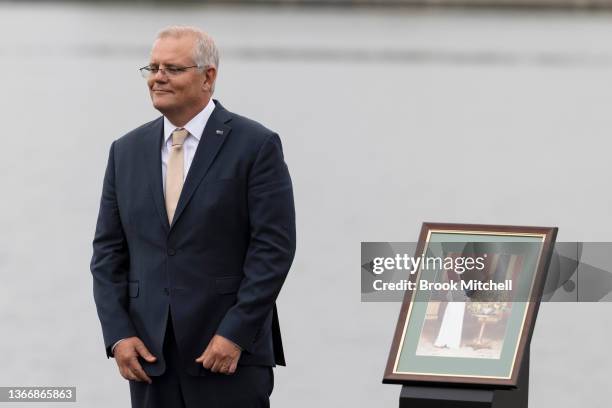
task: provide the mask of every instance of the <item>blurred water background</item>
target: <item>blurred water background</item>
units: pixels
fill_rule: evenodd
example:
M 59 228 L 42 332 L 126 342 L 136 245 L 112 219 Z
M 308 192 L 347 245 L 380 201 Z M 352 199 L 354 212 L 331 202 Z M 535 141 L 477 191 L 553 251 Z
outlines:
M 78 402 L 55 407 L 128 407 L 130 394 L 113 361 L 106 359 L 92 296 L 89 261 L 103 173 L 111 141 L 156 116 L 138 68 L 148 63 L 148 52 L 156 31 L 169 24 L 194 24 L 213 34 L 222 52 L 215 97 L 230 110 L 256 119 L 280 133 L 295 187 L 299 239 L 297 257 L 278 303 L 289 367 L 276 369 L 274 407 L 396 407 L 400 387 L 380 384 L 400 303 L 360 303 L 359 254 L 361 241 L 414 241 L 423 221 L 490 223 L 559 226 L 559 240 L 609 241 L 612 216 L 610 134 L 612 127 L 612 15 L 606 11 L 478 8 L 308 7 L 142 3 L 0 3 L 2 158 L 0 162 L 0 258 L 1 386 L 76 385 Z M 543 304 L 532 342 L 530 407 L 609 407 L 612 323 L 609 303 L 573 304 Z

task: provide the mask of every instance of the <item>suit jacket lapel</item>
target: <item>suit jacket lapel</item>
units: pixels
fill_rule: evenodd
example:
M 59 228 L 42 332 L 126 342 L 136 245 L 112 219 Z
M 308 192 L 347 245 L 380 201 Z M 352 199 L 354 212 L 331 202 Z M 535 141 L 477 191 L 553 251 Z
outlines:
M 185 180 L 170 229 L 174 226 L 184 210 L 196 189 L 206 174 L 231 130 L 231 128 L 225 124 L 231 120 L 231 116 L 228 111 L 223 108 L 219 102 L 215 100 L 216 105 L 206 125 L 195 153 L 195 155 Z
M 155 205 L 164 229 L 168 232 L 170 227 L 166 210 L 163 189 L 161 155 L 161 149 L 163 141 L 163 117 L 161 117 L 153 124 L 153 128 L 144 149 L 145 155 L 146 170 Z

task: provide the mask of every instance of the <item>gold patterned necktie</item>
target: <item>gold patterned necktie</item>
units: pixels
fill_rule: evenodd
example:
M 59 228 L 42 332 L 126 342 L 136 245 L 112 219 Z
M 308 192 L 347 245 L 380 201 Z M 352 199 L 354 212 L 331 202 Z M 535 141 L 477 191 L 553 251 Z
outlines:
M 174 131 L 171 136 L 172 145 L 169 151 L 167 166 L 165 190 L 165 202 L 169 222 L 171 225 L 175 213 L 183 185 L 184 179 L 184 153 L 183 144 L 186 138 L 189 134 L 187 130 L 181 128 Z

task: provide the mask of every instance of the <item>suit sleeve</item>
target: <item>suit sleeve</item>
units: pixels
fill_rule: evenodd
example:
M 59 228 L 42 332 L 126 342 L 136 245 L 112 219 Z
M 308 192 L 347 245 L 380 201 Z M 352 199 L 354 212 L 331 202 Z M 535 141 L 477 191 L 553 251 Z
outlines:
M 250 223 L 250 241 L 243 268 L 244 277 L 237 294 L 237 302 L 226 314 L 218 327 L 217 334 L 229 339 L 247 351 L 253 344 L 267 316 L 271 312 L 294 258 L 296 244 L 295 215 L 292 185 L 288 169 L 284 161 L 280 138 L 275 134 L 271 134 L 261 146 L 248 177 L 248 207 Z
M 115 188 L 115 161 L 114 156 L 115 142 L 111 147 L 103 184 L 102 194 L 93 245 L 93 254 L 90 265 L 91 272 L 93 276 L 93 294 L 102 328 L 107 357 L 112 357 L 112 346 L 121 339 L 137 335 L 127 312 L 128 287 L 127 276 L 129 265 L 129 255 L 127 243 L 121 223 Z

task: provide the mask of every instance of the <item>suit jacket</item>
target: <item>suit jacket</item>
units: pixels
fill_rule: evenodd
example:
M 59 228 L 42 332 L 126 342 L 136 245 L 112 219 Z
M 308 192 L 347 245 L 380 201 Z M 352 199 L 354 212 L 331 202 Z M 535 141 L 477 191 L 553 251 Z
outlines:
M 256 122 L 228 111 L 216 100 L 216 106 L 206 125 L 184 184 L 172 224 L 168 222 L 163 193 L 161 169 L 161 148 L 163 137 L 163 117 L 141 126 L 112 143 L 105 174 L 91 262 L 94 298 L 101 323 L 107 355 L 111 357 L 111 346 L 120 339 L 137 335 L 158 359 L 153 365 L 140 360 L 148 375 L 161 375 L 165 369 L 162 347 L 170 309 L 183 367 L 191 375 L 205 375 L 210 372 L 194 361 L 205 349 L 214 334 L 219 334 L 244 348 L 238 364 L 271 366 L 285 363 L 275 302 L 292 262 L 295 251 L 295 216 L 291 181 L 278 135 Z

